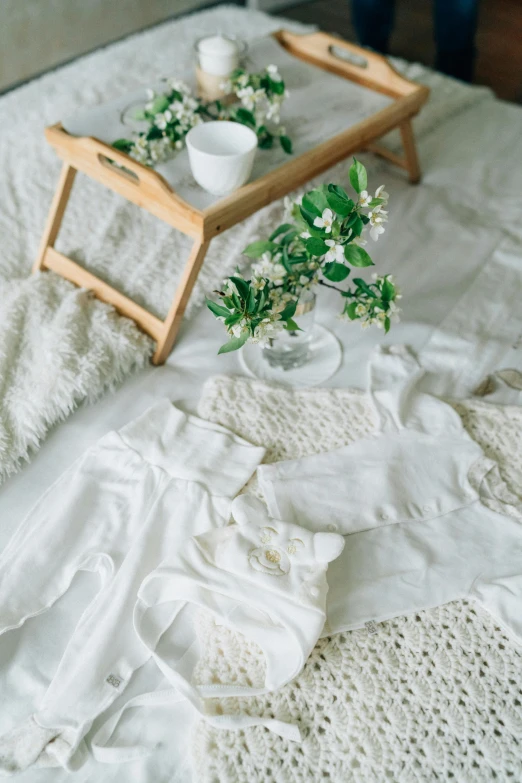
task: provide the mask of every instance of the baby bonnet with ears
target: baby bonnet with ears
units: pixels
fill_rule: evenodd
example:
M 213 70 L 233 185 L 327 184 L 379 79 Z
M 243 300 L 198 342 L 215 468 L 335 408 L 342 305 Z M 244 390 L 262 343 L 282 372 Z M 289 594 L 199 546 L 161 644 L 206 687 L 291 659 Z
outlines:
M 313 533 L 297 525 L 270 518 L 263 503 L 255 498 L 243 494 L 232 503 L 232 514 L 236 523 L 190 539 L 182 551 L 175 553 L 145 579 L 140 589 L 134 617 L 135 629 L 170 682 L 213 724 L 222 728 L 237 729 L 250 725 L 262 725 L 290 739 L 300 740 L 299 728 L 280 721 L 244 715 L 212 715 L 205 700 L 214 697 L 233 697 L 257 695 L 280 688 L 298 675 L 321 634 L 326 618 L 327 564 L 339 556 L 344 546 L 344 537 L 335 533 Z M 243 634 L 258 645 L 264 653 L 266 664 L 264 688 L 220 684 L 194 687 L 186 673 L 157 654 L 156 647 L 162 633 L 175 626 L 176 615 L 186 603 L 194 604 L 213 613 L 219 622 Z M 168 603 L 172 608 L 171 613 L 163 611 Z

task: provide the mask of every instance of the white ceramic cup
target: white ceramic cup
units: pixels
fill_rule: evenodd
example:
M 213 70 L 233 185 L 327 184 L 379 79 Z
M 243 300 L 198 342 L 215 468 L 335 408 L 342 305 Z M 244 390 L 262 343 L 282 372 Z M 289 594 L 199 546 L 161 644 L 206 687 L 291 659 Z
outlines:
M 228 121 L 214 121 L 194 126 L 186 136 L 186 141 L 192 173 L 197 183 L 204 189 L 214 195 L 225 195 L 237 189 L 247 182 L 250 176 L 257 148 L 257 135 L 253 130 L 241 124 Z

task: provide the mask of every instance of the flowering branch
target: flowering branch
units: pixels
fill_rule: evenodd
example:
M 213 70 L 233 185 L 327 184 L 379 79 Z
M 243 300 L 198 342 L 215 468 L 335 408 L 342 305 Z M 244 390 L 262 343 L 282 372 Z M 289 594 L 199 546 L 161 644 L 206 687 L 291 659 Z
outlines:
M 299 328 L 293 319 L 301 293 L 320 284 L 338 291 L 345 301 L 340 318 L 359 321 L 364 329 L 374 324 L 388 332 L 392 322 L 398 320 L 400 293 L 391 275 L 373 275 L 370 284 L 361 278 L 354 278 L 352 286 L 344 289 L 330 284 L 346 281 L 353 268 L 363 268 L 375 265 L 364 247 L 363 233 L 367 230 L 375 242 L 383 232 L 388 216 L 386 208 L 389 196 L 381 185 L 372 197 L 367 190 L 367 175 L 365 167 L 355 157 L 349 173 L 350 183 L 356 195 L 353 200 L 339 184 L 324 185 L 305 194 L 300 202 L 286 203 L 289 221 L 282 224 L 265 240 L 253 242 L 243 252 L 253 260 L 250 280 L 245 280 L 239 273 L 224 280 L 223 291 L 217 292 L 221 302 L 207 300 L 207 305 L 216 318 L 223 322 L 230 339 L 220 348 L 219 353 L 236 350 L 247 342 L 265 345 L 283 329 L 294 331 Z
M 283 127 L 279 126 L 281 105 L 288 96 L 284 82 L 275 65 L 270 65 L 260 73 L 250 74 L 241 69 L 235 70 L 223 86 L 226 94 L 235 94 L 241 105 L 226 106 L 220 101 L 205 102 L 193 94 L 189 86 L 176 79 L 166 79 L 167 91 L 156 95 L 152 90 L 148 90 L 148 100 L 143 109 L 136 113 L 135 118 L 149 123 L 147 130 L 134 134 L 134 138 L 115 140 L 112 146 L 128 154 L 139 162 L 152 167 L 171 158 L 183 147 L 185 137 L 191 128 L 202 122 L 203 117 L 233 121 L 248 126 L 256 132 L 260 149 L 272 148 L 274 140 L 277 136 L 282 147 L 289 155 L 292 151 L 292 144 Z

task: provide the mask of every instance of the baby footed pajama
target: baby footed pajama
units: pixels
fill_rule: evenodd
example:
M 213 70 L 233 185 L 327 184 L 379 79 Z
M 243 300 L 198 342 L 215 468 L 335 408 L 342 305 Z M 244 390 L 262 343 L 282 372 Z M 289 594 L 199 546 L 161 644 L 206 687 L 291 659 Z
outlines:
M 93 721 L 126 687 L 134 671 L 150 658 L 151 653 L 134 632 L 132 617 L 141 581 L 188 538 L 227 524 L 231 502 L 259 464 L 265 452 L 216 425 L 182 413 L 164 399 L 119 432 L 111 432 L 86 453 L 47 491 L 30 513 L 0 559 L 0 633 L 19 626 L 30 617 L 48 610 L 67 590 L 78 570 L 97 572 L 100 582 L 99 590 L 78 621 L 50 687 L 34 715 L 22 725 L 0 738 L 0 771 L 9 774 L 33 764 L 67 766 Z

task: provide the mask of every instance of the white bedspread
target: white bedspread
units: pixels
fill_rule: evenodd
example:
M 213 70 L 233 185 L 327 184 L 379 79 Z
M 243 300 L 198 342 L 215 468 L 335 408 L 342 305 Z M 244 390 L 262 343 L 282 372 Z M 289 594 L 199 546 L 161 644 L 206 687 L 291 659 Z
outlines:
M 520 295 L 513 297 L 514 313 L 499 292 L 503 285 L 508 296 L 521 287 L 522 230 L 518 221 L 521 207 L 522 109 L 499 101 L 481 91 L 479 100 L 455 100 L 452 81 L 439 78 L 440 90 L 448 89 L 448 102 L 453 101 L 450 117 L 441 113 L 433 129 L 425 128 L 418 143 L 425 180 L 418 188 L 408 185 L 399 171 L 366 155 L 371 184 L 385 183 L 391 195 L 389 230 L 371 251 L 380 269 L 395 273 L 403 290 L 403 322 L 394 328 L 388 340 L 409 343 L 419 352 L 440 338 L 439 325 L 452 332 L 452 318 L 460 313 L 459 329 L 468 333 L 467 344 L 473 348 L 484 335 L 484 324 L 502 325 L 503 336 L 492 359 L 497 368 L 516 361 L 516 351 L 509 353 L 521 329 L 517 319 Z M 128 381 L 120 390 L 89 407 L 82 407 L 52 432 L 32 463 L 0 489 L 0 548 L 38 497 L 76 457 L 109 429 L 120 427 L 164 395 L 195 411 L 202 383 L 214 373 L 241 373 L 236 355 L 215 356 L 223 337 L 208 312 L 201 310 L 184 323 L 176 346 L 165 367 L 148 368 Z M 0 733 L 28 715 L 32 705 L 44 692 L 58 662 L 62 642 L 95 589 L 95 580 L 81 575 L 53 611 L 53 620 L 40 616 L 2 640 L 2 665 Z M 158 708 L 131 716 L 136 735 L 164 743 L 150 759 L 119 767 L 101 767 L 93 763 L 76 775 L 77 780 L 153 783 L 174 779 L 177 743 L 168 742 L 174 733 L 182 743 L 191 723 L 186 714 Z M 382 339 L 382 332 L 366 331 L 338 322 L 335 316 L 340 304 L 333 292 L 321 292 L 318 319 L 335 331 L 343 345 L 344 357 L 340 371 L 326 384 L 331 387 L 363 387 L 368 349 Z M 22 177 L 17 175 L 19 186 L 12 196 L 12 213 L 4 217 L 13 228 L 4 238 L 10 261 L 9 276 L 26 274 L 45 215 L 27 213 Z M 481 352 L 472 351 L 445 363 L 446 354 L 433 356 L 433 382 L 448 368 L 455 370 L 462 394 L 467 394 L 491 367 L 481 367 Z M 42 117 L 20 113 L 16 93 L 11 94 L 8 105 L 20 128 L 25 121 L 43 125 L 66 113 L 67 90 L 55 96 L 51 111 Z M 240 35 L 253 28 L 260 33 L 278 27 L 279 21 L 235 8 L 232 15 Z M 169 248 L 156 233 L 140 246 L 146 254 L 154 245 L 160 280 L 169 261 Z M 57 783 L 70 779 L 66 772 L 32 770 L 17 778 L 23 783 Z M 160 686 L 160 680 L 151 668 L 145 666 L 130 693 Z M 165 68 L 171 71 L 176 53 L 168 50 L 169 32 L 165 25 L 149 32 L 166 49 Z M 509 283 L 488 276 L 492 259 L 506 264 L 512 276 Z M 459 306 L 476 286 L 494 299 L 483 318 L 485 299 Z M 57 167 L 47 156 L 47 176 L 39 185 L 50 199 Z M 26 166 L 37 150 L 31 146 L 25 159 L 4 157 L 4 171 Z M 96 102 L 97 85 L 88 79 L 81 85 L 86 101 Z M 112 65 L 113 95 L 117 95 L 128 82 Z M 138 270 L 128 282 L 131 294 L 144 289 Z M 25 107 L 38 90 L 37 82 L 26 87 Z M 183 20 L 187 37 L 203 23 Z M 149 73 L 142 60 L 135 82 L 147 80 Z M 125 264 L 120 255 L 115 277 L 125 278 Z M 450 376 L 444 384 L 444 393 L 454 395 Z M 66 228 L 65 240 L 74 243 L 75 234 Z M 85 58 L 86 75 L 96 54 Z M 341 165 L 336 175 L 346 179 L 346 165 Z M 110 212 L 114 227 L 118 225 L 118 212 Z M 439 107 L 444 93 L 438 90 L 435 97 Z M 78 218 L 79 203 L 73 208 Z

